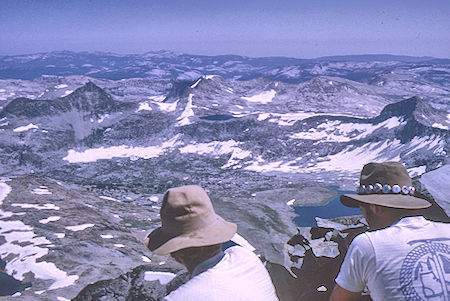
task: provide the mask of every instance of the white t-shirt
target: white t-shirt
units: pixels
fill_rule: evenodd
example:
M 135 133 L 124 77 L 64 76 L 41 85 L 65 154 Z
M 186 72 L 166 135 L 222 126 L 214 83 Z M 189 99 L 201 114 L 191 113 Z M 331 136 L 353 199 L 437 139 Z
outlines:
M 433 222 L 421 217 L 405 217 L 390 227 L 376 231 L 360 234 L 352 242 L 347 253 L 336 281 L 339 286 L 351 292 L 361 292 L 367 286 L 373 301 L 402 300 L 449 300 L 450 292 L 450 224 Z
M 195 276 L 163 299 L 165 301 L 232 301 L 263 301 L 274 301 L 278 300 L 270 276 L 259 258 L 252 252 L 240 246 L 234 246 L 225 250 L 223 258 L 214 266 Z

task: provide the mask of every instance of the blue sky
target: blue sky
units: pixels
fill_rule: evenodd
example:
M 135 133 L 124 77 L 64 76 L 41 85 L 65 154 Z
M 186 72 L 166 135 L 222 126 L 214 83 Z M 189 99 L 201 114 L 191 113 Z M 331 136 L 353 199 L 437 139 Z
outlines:
M 0 55 L 24 54 L 57 50 L 88 51 L 106 51 L 125 54 L 164 50 L 203 55 L 235 54 L 255 57 L 270 56 L 282 56 L 309 58 L 332 55 L 361 54 L 391 54 L 450 58 L 450 1 L 446 0 L 357 0 L 280 0 L 276 1 L 228 0 L 221 1 L 207 0 L 108 0 L 51 0 L 0 0 Z

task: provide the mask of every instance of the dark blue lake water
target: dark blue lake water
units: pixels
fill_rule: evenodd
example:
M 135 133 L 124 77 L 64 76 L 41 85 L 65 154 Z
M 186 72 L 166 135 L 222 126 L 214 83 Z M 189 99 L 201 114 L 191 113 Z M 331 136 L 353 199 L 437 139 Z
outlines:
M 3 271 L 0 271 L 0 296 L 8 296 L 12 295 L 17 292 L 21 292 L 32 285 L 29 283 L 21 283 L 23 282 L 17 280 L 11 276 L 3 272 Z M 0 260 L 0 266 L 1 270 L 2 270 L 6 267 L 6 262 L 1 259 Z
M 294 218 L 294 222 L 297 226 L 302 227 L 313 227 L 317 226 L 315 219 L 315 217 L 325 218 L 326 219 L 343 216 L 358 215 L 362 214 L 359 208 L 353 208 L 347 207 L 341 204 L 339 200 L 340 195 L 350 193 L 354 193 L 354 191 L 342 191 L 337 189 L 337 187 L 330 187 L 338 193 L 338 196 L 327 204 L 328 205 L 313 207 L 305 207 L 295 206 L 294 208 L 295 212 L 298 216 Z

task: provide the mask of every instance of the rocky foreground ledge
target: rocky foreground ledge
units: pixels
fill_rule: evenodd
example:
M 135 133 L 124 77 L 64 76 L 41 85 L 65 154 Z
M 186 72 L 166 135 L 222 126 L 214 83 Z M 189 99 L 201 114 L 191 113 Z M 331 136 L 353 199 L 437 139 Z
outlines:
M 297 233 L 286 243 L 285 256 L 286 260 L 284 265 L 267 261 L 262 257 L 263 261 L 271 276 L 281 301 L 327 301 L 334 286 L 334 282 L 349 246 L 354 237 L 363 232 L 369 230 L 363 216 L 349 216 L 329 220 L 316 218 L 317 227 L 299 227 Z M 168 270 L 173 274 L 173 279 L 165 285 L 157 280 L 149 282 L 145 280 L 145 274 L 150 272 L 167 271 L 155 266 L 145 265 L 137 268 L 115 279 L 100 281 L 90 285 L 83 289 L 74 300 L 123 300 L 136 301 L 140 300 L 157 301 L 188 279 L 187 273 L 177 268 Z M 448 167 L 445 166 L 439 170 L 432 172 L 423 181 L 427 185 L 416 179 L 414 185 L 419 188 L 420 192 L 432 200 L 432 206 L 421 213 L 428 219 L 439 221 L 449 222 L 448 211 L 448 204 L 445 200 L 445 195 L 436 194 L 441 181 L 446 181 Z M 361 295 L 360 301 L 371 301 L 370 296 Z
M 150 254 L 141 242 L 147 230 L 156 227 L 160 222 L 158 217 L 160 196 L 152 196 L 144 203 L 134 204 L 130 199 L 118 200 L 110 197 L 88 192 L 78 186 L 60 182 L 50 179 L 31 175 L 0 179 L 0 256 L 6 266 L 2 274 L 19 280 L 23 283 L 22 290 L 12 296 L 0 297 L 0 300 L 55 300 L 59 301 L 74 300 L 158 300 L 187 280 L 187 275 L 183 268 L 169 257 Z M 285 258 L 284 264 L 271 260 L 274 251 L 265 253 L 261 246 L 255 245 L 271 276 L 281 300 L 326 300 L 334 285 L 334 280 L 351 240 L 367 228 L 360 216 L 329 220 L 317 219 L 317 227 L 296 229 L 298 233 L 286 239 L 285 249 L 279 252 L 279 258 Z M 414 184 L 423 193 L 436 199 L 431 208 L 423 212 L 427 218 L 449 222 L 447 196 L 439 187 L 450 180 L 449 166 L 445 166 L 428 174 Z M 249 224 L 243 237 L 253 238 L 249 233 L 261 238 L 264 230 L 251 228 Z M 271 195 L 262 195 L 271 201 Z

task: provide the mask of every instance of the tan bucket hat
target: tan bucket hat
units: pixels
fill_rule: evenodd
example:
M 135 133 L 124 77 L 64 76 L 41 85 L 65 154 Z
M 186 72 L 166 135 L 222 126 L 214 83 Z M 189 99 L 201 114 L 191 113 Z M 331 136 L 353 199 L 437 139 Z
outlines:
M 392 208 L 415 209 L 422 209 L 432 206 L 429 202 L 424 199 L 414 196 L 415 189 L 412 185 L 412 181 L 405 167 L 400 162 L 386 162 L 382 163 L 369 163 L 364 166 L 361 172 L 360 179 L 360 185 L 357 190 L 357 194 L 347 194 L 341 195 L 340 200 L 343 205 L 350 207 L 358 207 L 358 202 L 378 205 Z
M 217 244 L 228 241 L 237 232 L 237 225 L 226 221 L 218 215 L 215 212 L 210 199 L 204 189 L 199 186 L 193 185 L 170 188 L 164 195 L 160 212 L 162 226 L 152 231 L 145 240 L 145 244 L 153 253 L 162 255 L 171 253 L 184 248 L 205 246 Z

